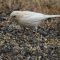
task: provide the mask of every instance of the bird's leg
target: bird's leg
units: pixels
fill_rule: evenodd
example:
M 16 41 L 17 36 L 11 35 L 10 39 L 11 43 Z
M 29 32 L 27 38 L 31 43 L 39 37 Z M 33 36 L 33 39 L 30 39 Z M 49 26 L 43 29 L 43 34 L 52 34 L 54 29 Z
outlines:
M 37 27 L 33 27 L 33 33 L 36 33 L 37 31 Z
M 33 29 L 33 33 L 36 34 L 37 34 L 37 31 L 38 27 L 36 27 Z
M 37 31 L 38 27 L 35 27 L 36 31 L 37 34 Z
M 23 33 L 25 33 L 26 27 L 23 27 Z
M 38 31 L 38 27 L 35 27 L 36 30 L 35 35 L 37 38 L 39 34 Z

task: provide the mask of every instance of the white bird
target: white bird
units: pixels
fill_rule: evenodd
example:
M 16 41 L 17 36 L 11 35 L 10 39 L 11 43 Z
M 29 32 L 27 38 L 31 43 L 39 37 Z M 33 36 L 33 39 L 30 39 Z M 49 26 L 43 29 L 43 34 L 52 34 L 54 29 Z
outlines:
M 28 11 L 14 11 L 10 14 L 10 18 L 16 18 L 14 19 L 19 25 L 28 26 L 34 26 L 37 30 L 37 28 L 41 22 L 41 20 L 46 20 L 47 18 L 60 17 L 60 15 L 47 15 L 40 13 Z

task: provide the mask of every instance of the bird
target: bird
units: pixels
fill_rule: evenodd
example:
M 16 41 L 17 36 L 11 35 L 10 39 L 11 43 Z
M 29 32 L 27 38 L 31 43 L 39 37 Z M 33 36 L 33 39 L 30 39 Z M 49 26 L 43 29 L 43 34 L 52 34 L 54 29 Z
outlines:
M 49 18 L 60 17 L 60 15 L 52 15 L 44 14 L 36 12 L 30 11 L 13 11 L 10 15 L 10 21 L 12 19 L 16 21 L 19 25 L 26 26 L 30 27 L 28 26 L 34 26 L 37 31 L 37 27 L 40 25 L 41 21 L 43 21 Z

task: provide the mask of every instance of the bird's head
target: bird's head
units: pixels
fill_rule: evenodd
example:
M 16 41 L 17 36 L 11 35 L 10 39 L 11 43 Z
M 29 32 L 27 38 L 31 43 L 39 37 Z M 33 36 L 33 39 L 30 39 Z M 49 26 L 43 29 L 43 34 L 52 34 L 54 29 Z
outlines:
M 10 21 L 18 21 L 18 19 L 20 16 L 20 11 L 13 11 L 10 15 Z
M 14 11 L 10 14 L 10 18 L 17 18 L 18 15 L 19 17 L 19 11 Z

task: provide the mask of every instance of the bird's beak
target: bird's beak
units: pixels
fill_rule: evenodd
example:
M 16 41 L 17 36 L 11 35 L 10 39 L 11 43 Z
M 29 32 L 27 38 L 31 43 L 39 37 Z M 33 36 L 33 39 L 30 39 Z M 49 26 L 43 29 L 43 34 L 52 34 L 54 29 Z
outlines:
M 10 16 L 9 19 L 10 24 L 15 21 L 15 17 Z
M 14 21 L 14 17 L 10 16 L 9 19 L 9 20 L 13 22 Z
M 12 17 L 10 15 L 9 17 L 9 21 L 12 21 Z
M 11 25 L 12 21 L 13 21 L 11 16 L 9 16 L 8 20 L 8 24 L 9 22 Z

